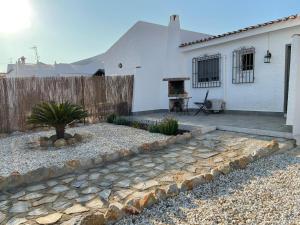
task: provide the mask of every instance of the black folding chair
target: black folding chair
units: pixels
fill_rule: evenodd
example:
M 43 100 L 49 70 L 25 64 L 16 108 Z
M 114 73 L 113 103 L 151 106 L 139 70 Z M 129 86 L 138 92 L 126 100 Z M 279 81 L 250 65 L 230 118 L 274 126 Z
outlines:
M 205 113 L 205 114 L 209 114 L 210 113 L 209 109 L 213 106 L 212 105 L 211 101 L 207 100 L 209 92 L 209 90 L 207 90 L 206 95 L 204 101 L 205 102 L 195 102 L 193 103 L 199 107 L 199 108 L 195 114 L 193 115 L 196 115 L 200 113 L 201 111 Z

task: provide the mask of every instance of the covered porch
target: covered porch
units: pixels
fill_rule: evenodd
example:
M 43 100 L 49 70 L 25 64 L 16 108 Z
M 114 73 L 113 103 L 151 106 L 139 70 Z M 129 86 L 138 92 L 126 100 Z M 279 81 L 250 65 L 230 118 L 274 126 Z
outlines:
M 135 115 L 131 117 L 135 120 L 144 121 L 158 121 L 162 119 L 167 116 L 171 116 L 177 119 L 181 127 L 188 126 L 192 126 L 210 129 L 216 129 L 221 130 L 238 132 L 250 134 L 270 136 L 275 137 L 279 137 L 292 139 L 292 126 L 286 125 L 286 120 L 283 116 L 272 114 L 268 115 L 248 112 L 249 113 L 228 112 L 216 114 L 211 114 L 207 115 L 201 114 L 194 116 L 194 112 L 186 113 L 175 113 L 161 112 L 159 113 L 147 113 L 140 115 Z

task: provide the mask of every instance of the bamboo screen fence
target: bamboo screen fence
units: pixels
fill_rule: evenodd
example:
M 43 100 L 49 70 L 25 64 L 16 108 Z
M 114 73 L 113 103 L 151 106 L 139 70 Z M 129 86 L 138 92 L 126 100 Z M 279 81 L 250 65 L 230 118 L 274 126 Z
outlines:
M 134 79 L 131 75 L 129 76 L 86 77 L 51 77 L 43 78 L 39 77 L 23 78 L 0 78 L 0 132 L 24 131 L 29 128 L 26 119 L 30 115 L 32 107 L 36 104 L 42 101 L 57 101 L 55 102 L 69 101 L 84 106 L 89 113 L 88 121 L 95 122 L 100 120 L 110 113 L 115 112 L 121 114 L 128 114 L 131 112 L 133 95 L 133 85 Z

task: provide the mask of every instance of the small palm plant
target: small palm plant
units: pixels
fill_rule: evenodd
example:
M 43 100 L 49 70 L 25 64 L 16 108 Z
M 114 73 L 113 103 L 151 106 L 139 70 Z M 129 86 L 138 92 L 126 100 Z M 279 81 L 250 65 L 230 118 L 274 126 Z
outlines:
M 65 134 L 65 130 L 66 126 L 78 120 L 85 119 L 88 115 L 87 111 L 80 106 L 69 102 L 58 103 L 52 102 L 43 102 L 33 107 L 31 116 L 28 119 L 28 123 L 35 125 L 38 125 L 54 127 L 56 131 L 56 139 L 64 138 Z

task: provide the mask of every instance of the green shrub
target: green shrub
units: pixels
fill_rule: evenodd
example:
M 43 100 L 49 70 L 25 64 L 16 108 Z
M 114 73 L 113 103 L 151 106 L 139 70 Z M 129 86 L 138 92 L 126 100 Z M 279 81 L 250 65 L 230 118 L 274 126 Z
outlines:
M 113 124 L 120 125 L 127 125 L 125 126 L 130 125 L 130 121 L 124 118 L 120 117 L 116 117 L 113 121 Z
M 131 124 L 132 127 L 134 128 L 141 129 L 142 128 L 142 124 L 141 123 L 137 121 L 133 121 Z
M 116 119 L 117 115 L 113 113 L 113 114 L 108 115 L 106 120 L 107 120 L 108 123 L 114 123 L 112 122 Z
M 42 102 L 33 107 L 31 115 L 28 117 L 27 121 L 29 124 L 45 126 L 54 127 L 56 131 L 56 135 L 57 139 L 65 138 L 65 132 L 66 126 L 83 119 L 87 117 L 88 113 L 82 106 L 67 102 L 58 103 L 54 102 Z
M 178 132 L 178 121 L 176 119 L 170 118 L 166 118 L 159 124 L 158 128 L 159 126 L 159 133 L 161 133 L 167 135 L 176 135 Z
M 160 133 L 159 129 L 159 125 L 155 124 L 151 125 L 148 126 L 148 131 L 151 133 Z

